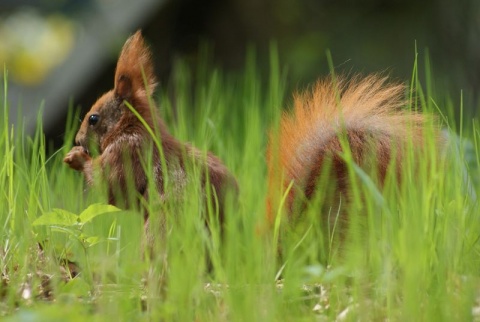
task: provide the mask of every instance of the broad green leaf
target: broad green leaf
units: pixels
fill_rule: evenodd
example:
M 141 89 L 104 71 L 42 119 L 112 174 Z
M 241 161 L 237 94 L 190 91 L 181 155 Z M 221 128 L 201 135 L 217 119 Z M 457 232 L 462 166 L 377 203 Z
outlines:
M 114 206 L 106 204 L 102 204 L 96 203 L 98 204 L 92 204 L 79 215 L 79 219 L 82 224 L 86 223 L 90 221 L 94 218 L 102 214 L 120 211 L 122 210 Z
M 53 209 L 53 211 L 46 213 L 38 218 L 33 222 L 33 225 L 51 225 L 68 226 L 72 226 L 78 223 L 78 216 L 72 213 L 62 209 Z

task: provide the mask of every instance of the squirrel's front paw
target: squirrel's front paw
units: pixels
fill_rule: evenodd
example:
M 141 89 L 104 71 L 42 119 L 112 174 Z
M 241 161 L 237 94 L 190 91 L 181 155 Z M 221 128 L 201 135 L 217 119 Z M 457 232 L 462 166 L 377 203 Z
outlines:
M 85 161 L 86 163 L 89 159 L 90 161 L 90 156 L 86 153 L 85 149 L 81 146 L 74 146 L 71 150 L 65 157 L 63 161 L 69 165 L 69 167 L 75 170 L 82 171 L 84 167 Z

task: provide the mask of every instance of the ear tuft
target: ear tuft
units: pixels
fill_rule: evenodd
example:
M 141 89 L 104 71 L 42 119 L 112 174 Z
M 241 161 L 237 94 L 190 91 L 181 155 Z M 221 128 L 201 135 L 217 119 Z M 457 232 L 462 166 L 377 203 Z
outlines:
M 128 99 L 139 91 L 143 92 L 146 95 L 151 95 L 155 88 L 156 82 L 153 65 L 151 58 L 151 52 L 145 43 L 140 30 L 126 40 L 117 63 L 115 78 L 115 87 L 114 91 L 116 96 L 122 99 Z
M 119 98 L 123 100 L 127 100 L 131 97 L 132 93 L 132 80 L 124 74 L 120 74 L 116 80 L 115 89 L 115 95 Z

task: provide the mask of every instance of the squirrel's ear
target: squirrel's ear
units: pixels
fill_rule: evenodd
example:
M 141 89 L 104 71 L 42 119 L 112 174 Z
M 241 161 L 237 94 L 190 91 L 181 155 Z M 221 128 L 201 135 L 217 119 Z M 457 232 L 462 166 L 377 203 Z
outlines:
M 131 97 L 132 91 L 132 80 L 127 76 L 123 74 L 120 74 L 117 79 L 116 77 L 115 87 L 115 91 L 114 91 L 116 96 L 123 100 L 127 99 L 127 100 Z
M 140 91 L 147 95 L 151 95 L 155 88 L 156 81 L 153 64 L 151 60 L 151 53 L 145 43 L 140 30 L 139 30 L 127 40 L 123 47 L 117 63 L 115 75 L 115 86 L 114 90 L 115 94 L 122 99 L 127 99 L 134 95 L 139 91 Z M 137 93 L 141 95 L 143 93 Z

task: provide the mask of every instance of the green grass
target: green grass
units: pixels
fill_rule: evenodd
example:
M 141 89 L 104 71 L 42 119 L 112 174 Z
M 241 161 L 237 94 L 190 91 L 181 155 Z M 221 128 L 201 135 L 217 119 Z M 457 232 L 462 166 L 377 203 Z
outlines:
M 431 162 L 432 149 L 426 151 L 418 170 L 407 171 L 401 189 L 392 177 L 380 192 L 366 174 L 352 164 L 354 198 L 349 211 L 351 222 L 346 240 L 341 246 L 327 238 L 318 216 L 322 201 L 321 192 L 300 223 L 291 228 L 285 220 L 280 221 L 277 234 L 262 234 L 259 229 L 265 217 L 266 183 L 265 149 L 268 131 L 277 125 L 282 106 L 288 106 L 292 95 L 285 92 L 285 79 L 275 54 L 271 56 L 271 72 L 266 82 L 261 80 L 254 62 L 254 55 L 250 55 L 242 75 L 227 75 L 206 65 L 191 73 L 185 64 L 178 63 L 170 84 L 156 98 L 173 135 L 217 154 L 238 178 L 240 188 L 239 201 L 228 203 L 226 229 L 223 237 L 214 223 L 210 233 L 205 229 L 195 187 L 190 187 L 185 198 L 159 205 L 152 200 L 145 206 L 162 211 L 152 213 L 152 226 L 159 227 L 160 213 L 165 215 L 166 229 L 158 229 L 152 258 L 143 255 L 143 219 L 139 211 L 124 211 L 91 204 L 105 203 L 105 195 L 97 190 L 84 192 L 83 177 L 62 164 L 63 155 L 71 148 L 78 118 L 72 112 L 66 126 L 65 147 L 52 154 L 47 149 L 40 122 L 34 138 L 26 137 L 22 128 L 9 127 L 8 81 L 5 75 L 0 132 L 0 262 L 3 282 L 0 286 L 0 315 L 13 320 L 70 320 L 261 321 L 344 320 L 441 321 L 460 321 L 480 319 L 478 298 L 480 289 L 479 208 L 474 196 L 479 194 L 480 132 L 478 123 L 463 119 L 458 127 L 453 124 L 455 104 L 441 104 L 429 77 L 424 91 L 418 81 L 418 66 L 416 62 L 408 97 L 417 97 L 413 109 L 419 103 L 427 112 L 438 114 L 443 125 L 462 134 L 446 152 L 447 165 Z M 78 264 L 80 272 L 74 279 L 61 262 L 67 259 Z M 466 183 L 467 173 L 471 178 L 471 187 Z M 329 183 L 321 182 L 319 192 Z M 281 255 L 276 251 L 278 242 L 281 246 Z

